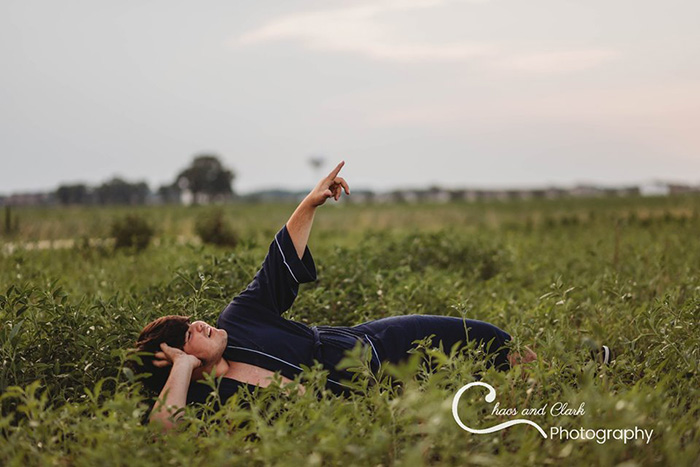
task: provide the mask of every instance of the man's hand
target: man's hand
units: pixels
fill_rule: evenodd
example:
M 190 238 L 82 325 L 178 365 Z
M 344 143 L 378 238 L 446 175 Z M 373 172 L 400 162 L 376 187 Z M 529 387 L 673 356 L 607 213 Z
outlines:
M 308 241 L 315 213 L 317 207 L 323 205 L 328 198 L 332 197 L 337 201 L 340 197 L 343 190 L 349 195 L 350 191 L 347 182 L 341 177 L 337 176 L 344 164 L 342 160 L 329 175 L 323 178 L 301 203 L 294 212 L 286 224 L 287 229 L 295 248 L 297 254 L 300 259 L 302 258 Z
M 185 352 L 180 349 L 168 346 L 165 342 L 160 343 L 161 351 L 154 354 L 155 359 L 153 361 L 154 366 L 161 368 L 177 364 L 185 364 L 191 366 L 192 371 L 202 365 L 202 361 L 198 358 Z
M 177 348 L 171 347 L 164 343 L 160 344 L 161 351 L 154 354 L 156 358 L 152 363 L 157 367 L 163 367 L 172 366 L 170 373 L 162 389 L 150 415 L 149 420 L 159 422 L 163 430 L 167 431 L 174 427 L 176 422 L 182 415 L 181 409 L 185 406 L 187 399 L 187 394 L 193 371 L 203 364 L 200 359 Z
M 327 199 L 333 197 L 336 201 L 340 198 L 343 189 L 348 196 L 350 193 L 349 186 L 343 178 L 338 176 L 338 174 L 346 162 L 342 161 L 330 172 L 330 174 L 323 178 L 309 194 L 306 199 L 313 207 L 317 207 L 323 205 Z

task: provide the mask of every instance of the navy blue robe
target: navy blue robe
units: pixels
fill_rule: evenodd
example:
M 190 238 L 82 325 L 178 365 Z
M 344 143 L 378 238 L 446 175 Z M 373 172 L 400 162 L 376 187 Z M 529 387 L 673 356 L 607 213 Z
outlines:
M 421 315 L 395 316 L 367 322 L 350 327 L 332 326 L 309 326 L 280 316 L 291 307 L 297 295 L 300 284 L 317 280 L 315 265 L 308 246 L 300 259 L 285 225 L 276 235 L 261 268 L 246 289 L 233 299 L 219 316 L 216 326 L 228 332 L 228 346 L 223 355 L 227 360 L 249 363 L 276 372 L 292 380 L 302 371 L 300 364 L 311 366 L 315 360 L 321 362 L 329 373 L 327 388 L 338 394 L 348 393 L 348 386 L 341 381 L 351 377 L 350 373 L 335 368 L 346 352 L 360 342 L 369 355 L 371 368 L 377 370 L 382 361 L 398 362 L 405 358 L 414 341 L 432 335 L 443 342 L 443 348 L 449 351 L 453 343 L 476 339 L 484 343 L 484 349 L 496 354 L 495 361 L 498 368 L 507 369 L 507 350 L 502 346 L 511 339 L 508 334 L 493 325 L 475 320 L 464 320 L 456 317 Z M 219 392 L 223 402 L 244 384 L 224 377 L 225 382 L 220 387 Z M 210 390 L 195 382 L 190 388 L 188 401 L 203 401 Z

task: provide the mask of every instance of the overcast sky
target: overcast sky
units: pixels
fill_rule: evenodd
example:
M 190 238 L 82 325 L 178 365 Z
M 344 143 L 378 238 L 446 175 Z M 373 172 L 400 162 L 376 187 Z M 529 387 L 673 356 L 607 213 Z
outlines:
M 325 156 L 327 171 L 335 161 L 346 159 L 345 174 L 352 187 L 379 189 L 441 185 L 448 187 L 520 187 L 587 182 L 614 184 L 662 179 L 700 184 L 700 3 L 696 0 L 502 0 L 238 1 L 4 1 L 0 5 L 0 193 L 54 189 L 62 182 L 100 183 L 116 175 L 157 185 L 168 182 L 200 152 L 213 152 L 238 173 L 234 188 L 241 193 L 264 188 L 303 188 L 316 180 L 308 160 L 313 155 Z

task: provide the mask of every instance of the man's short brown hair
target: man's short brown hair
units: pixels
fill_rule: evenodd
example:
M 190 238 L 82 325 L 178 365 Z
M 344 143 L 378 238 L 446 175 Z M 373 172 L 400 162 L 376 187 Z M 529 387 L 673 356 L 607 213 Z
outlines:
M 169 315 L 156 319 L 144 327 L 139 336 L 135 346 L 137 351 L 142 352 L 155 353 L 161 351 L 160 344 L 164 342 L 171 347 L 182 349 L 185 342 L 185 337 L 189 324 L 190 317 L 178 315 Z M 160 368 L 153 365 L 154 356 L 145 355 L 141 356 L 142 364 L 134 363 L 134 370 L 139 373 L 150 373 L 150 376 L 143 380 L 144 384 L 154 392 L 159 393 L 165 384 L 170 373 L 171 366 Z

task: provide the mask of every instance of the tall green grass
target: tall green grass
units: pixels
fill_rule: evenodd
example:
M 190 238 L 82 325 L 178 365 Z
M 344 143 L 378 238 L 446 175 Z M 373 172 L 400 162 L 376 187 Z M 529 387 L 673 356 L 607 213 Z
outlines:
M 514 346 L 531 345 L 540 355 L 538 362 L 502 374 L 486 368 L 478 353 L 455 354 L 423 349 L 402 366 L 385 368 L 379 378 L 371 375 L 357 353 L 345 363 L 357 369 L 357 394 L 341 399 L 323 391 L 324 372 L 316 366 L 303 374 L 304 394 L 286 392 L 275 386 L 235 396 L 251 405 L 243 409 L 234 400 L 217 413 L 201 407 L 188 408 L 182 427 L 164 436 L 141 422 L 150 402 L 125 364 L 129 348 L 144 323 L 168 313 L 186 314 L 212 322 L 228 301 L 246 285 L 260 264 L 273 234 L 293 211 L 290 205 L 229 206 L 225 209 L 242 239 L 234 250 L 180 241 L 177 236 L 191 237 L 196 208 L 141 208 L 156 228 L 161 241 L 138 254 L 78 242 L 75 248 L 37 251 L 20 249 L 0 257 L 0 406 L 0 463 L 5 465 L 184 464 L 379 465 L 587 464 L 694 465 L 700 457 L 700 338 L 696 328 L 700 314 L 699 198 L 622 199 L 431 205 L 327 206 L 319 212 L 310 245 L 318 266 L 319 282 L 304 286 L 287 317 L 311 324 L 346 325 L 397 314 L 420 313 L 463 316 L 492 322 L 515 336 Z M 560 401 L 586 406 L 585 416 L 529 416 L 543 427 L 630 428 L 635 426 L 655 430 L 650 443 L 545 440 L 533 428 L 520 425 L 491 435 L 472 435 L 459 428 L 451 416 L 452 396 L 477 376 L 495 387 L 500 407 L 534 408 Z M 108 236 L 103 227 L 126 211 L 71 208 L 67 210 L 19 210 L 21 234 L 7 241 Z M 493 415 L 482 391 L 473 389 L 462 397 L 459 417 L 474 428 L 490 427 L 509 418 Z M 613 365 L 600 369 L 588 356 L 588 349 L 605 342 L 620 354 Z

